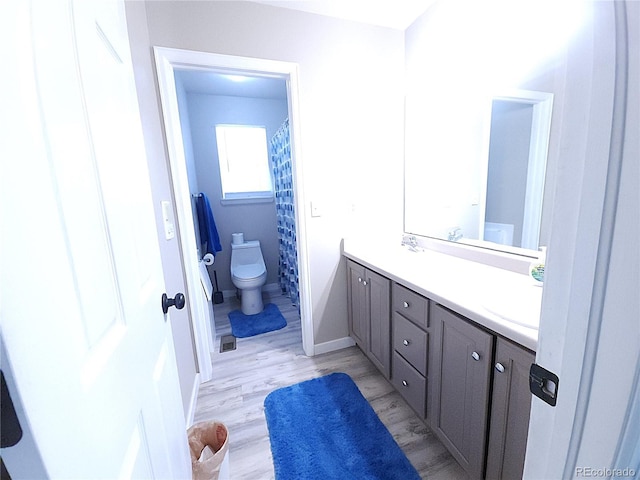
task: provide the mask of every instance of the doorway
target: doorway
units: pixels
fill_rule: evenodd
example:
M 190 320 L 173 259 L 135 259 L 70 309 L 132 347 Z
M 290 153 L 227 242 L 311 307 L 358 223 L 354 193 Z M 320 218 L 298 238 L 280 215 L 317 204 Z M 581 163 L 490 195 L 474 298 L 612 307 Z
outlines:
M 246 241 L 259 240 L 267 271 L 265 288 L 278 291 L 280 240 L 275 186 L 279 177 L 273 169 L 273 154 L 268 147 L 273 138 L 288 118 L 288 106 L 286 80 L 279 78 L 270 78 L 188 70 L 176 70 L 176 86 L 190 193 L 194 199 L 204 194 L 209 201 L 222 249 L 216 253 L 214 263 L 208 267 L 209 274 L 226 298 L 237 292 L 230 275 L 231 245 L 232 234 L 242 233 Z M 251 133 L 254 137 L 241 135 L 237 145 L 222 145 L 222 154 L 220 140 L 225 138 L 224 129 Z M 227 151 L 254 145 L 261 148 L 250 155 L 226 156 Z M 236 165 L 232 161 L 253 158 L 256 163 L 251 165 Z M 262 182 L 263 193 L 258 190 L 257 182 Z M 199 259 L 206 253 L 201 247 Z
M 298 66 L 291 63 L 165 48 L 155 47 L 156 64 L 168 149 L 173 192 L 176 205 L 178 229 L 187 282 L 187 290 L 199 293 L 201 288 L 195 235 L 191 210 L 191 196 L 179 110 L 175 79 L 179 72 L 199 72 L 203 74 L 219 74 L 268 79 L 278 79 L 285 82 L 288 114 L 291 139 L 291 150 L 296 217 L 300 304 L 300 313 L 303 349 L 306 355 L 314 355 L 314 345 L 309 288 L 309 266 L 306 244 L 306 231 L 303 212 L 305 203 L 299 147 L 298 83 Z M 189 295 L 193 314 L 204 319 L 206 306 L 201 294 Z M 209 339 L 195 339 L 197 349 L 207 343 Z

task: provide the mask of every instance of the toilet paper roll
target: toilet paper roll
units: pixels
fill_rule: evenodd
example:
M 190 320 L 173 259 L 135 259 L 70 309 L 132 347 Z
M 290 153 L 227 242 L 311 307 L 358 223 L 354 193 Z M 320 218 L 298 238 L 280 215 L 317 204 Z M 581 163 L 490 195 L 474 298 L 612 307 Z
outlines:
M 232 244 L 240 244 L 244 243 L 244 234 L 242 233 L 232 233 Z
M 210 253 L 208 253 L 204 255 L 203 259 L 203 263 L 206 265 L 213 265 L 215 260 L 215 256 Z

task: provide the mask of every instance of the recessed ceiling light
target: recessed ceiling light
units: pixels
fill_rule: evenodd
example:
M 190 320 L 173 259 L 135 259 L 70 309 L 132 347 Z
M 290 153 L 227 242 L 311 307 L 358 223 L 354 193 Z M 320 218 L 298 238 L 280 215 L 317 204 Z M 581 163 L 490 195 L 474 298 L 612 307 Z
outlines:
M 243 82 L 247 81 L 251 79 L 251 77 L 248 77 L 240 75 L 224 75 L 222 76 L 234 82 Z

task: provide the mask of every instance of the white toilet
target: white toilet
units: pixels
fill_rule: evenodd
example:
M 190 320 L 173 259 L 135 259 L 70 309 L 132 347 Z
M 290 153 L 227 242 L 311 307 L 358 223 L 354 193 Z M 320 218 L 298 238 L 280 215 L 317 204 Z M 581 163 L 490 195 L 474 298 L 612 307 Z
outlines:
M 231 264 L 230 270 L 233 284 L 241 291 L 241 309 L 244 315 L 253 315 L 259 313 L 263 310 L 263 304 L 261 291 L 261 287 L 265 284 L 267 276 L 266 268 L 262 254 L 259 241 L 255 240 L 239 243 L 232 243 Z

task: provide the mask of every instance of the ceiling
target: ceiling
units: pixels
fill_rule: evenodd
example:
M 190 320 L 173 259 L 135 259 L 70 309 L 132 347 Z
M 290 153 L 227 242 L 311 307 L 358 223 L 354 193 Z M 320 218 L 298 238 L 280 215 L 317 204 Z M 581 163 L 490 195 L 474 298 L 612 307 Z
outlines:
M 198 71 L 188 70 L 190 71 L 176 71 L 176 75 L 182 82 L 187 93 L 197 93 L 215 95 L 279 99 L 287 99 L 287 94 L 286 82 L 284 79 L 263 77 L 249 76 L 229 75 L 216 72 Z
M 433 4 L 436 0 L 253 0 L 253 2 L 284 8 L 349 20 L 374 25 L 403 30 L 407 28 L 410 24 Z M 286 83 L 284 79 L 260 77 L 243 77 L 245 81 L 238 81 L 237 76 L 205 71 L 176 71 L 187 93 L 200 93 L 205 94 L 262 98 L 287 99 Z
M 253 2 L 328 16 L 396 29 L 405 30 L 419 16 L 424 13 L 436 0 L 252 0 Z

